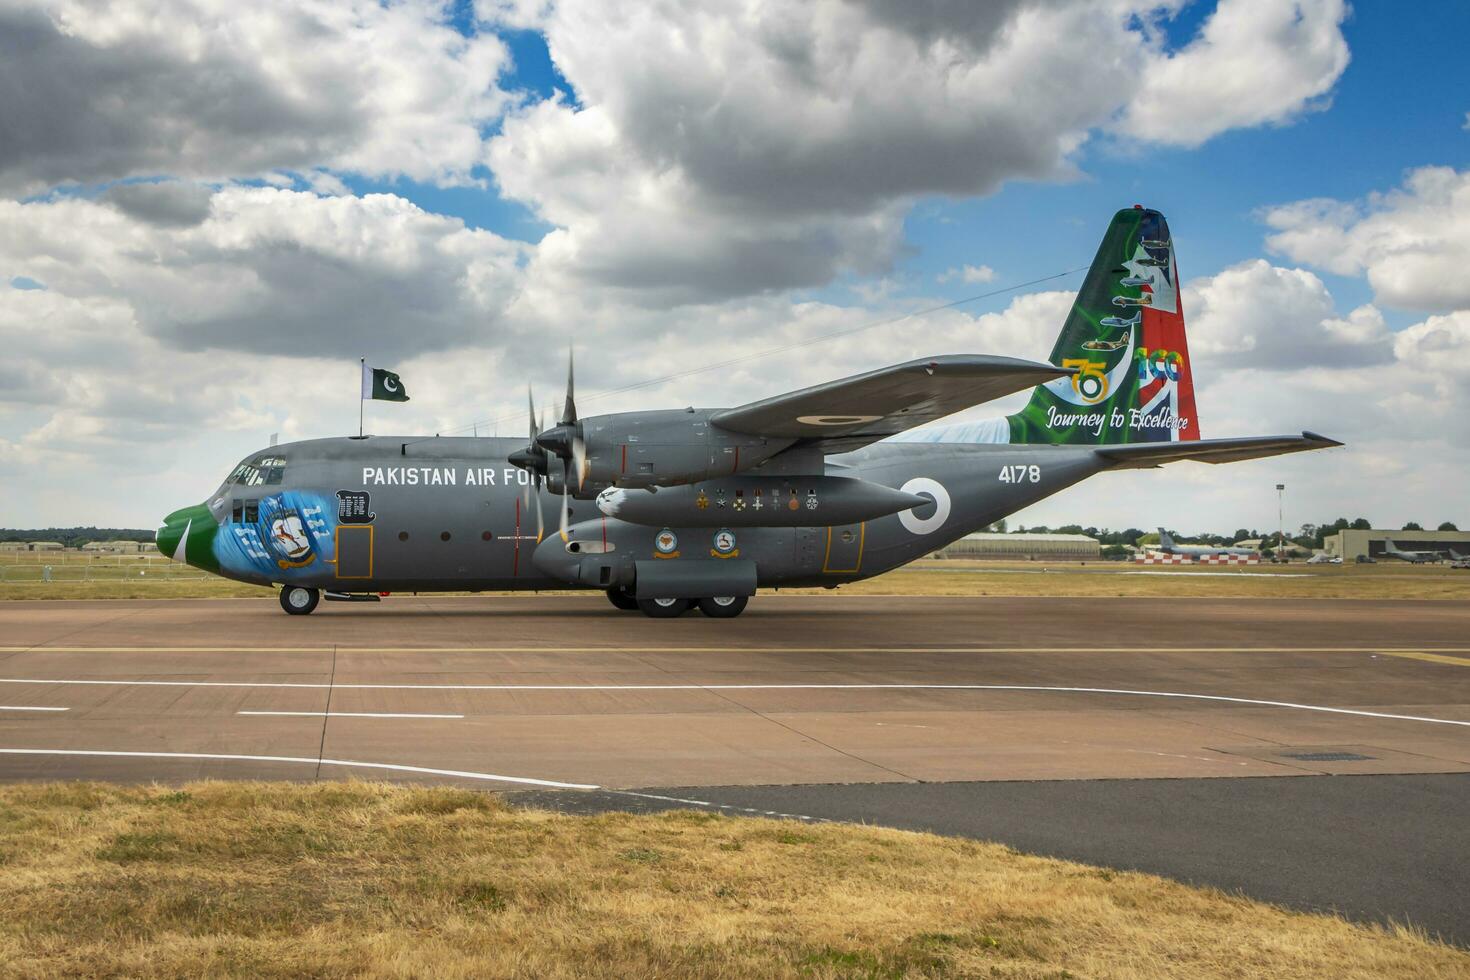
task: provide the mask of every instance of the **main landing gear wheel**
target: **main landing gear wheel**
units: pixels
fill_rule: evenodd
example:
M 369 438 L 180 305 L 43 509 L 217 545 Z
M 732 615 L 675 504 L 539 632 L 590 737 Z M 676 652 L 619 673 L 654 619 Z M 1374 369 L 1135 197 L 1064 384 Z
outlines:
M 718 596 L 698 600 L 698 609 L 707 616 L 714 618 L 733 618 L 741 614 L 748 602 L 748 596 Z
M 610 589 L 605 593 L 613 606 L 620 610 L 627 611 L 634 611 L 639 609 L 638 600 L 619 589 Z
M 306 615 L 311 613 L 317 606 L 320 600 L 320 591 L 315 588 L 285 586 L 280 593 L 280 603 L 285 612 L 292 615 Z
M 638 608 L 646 615 L 653 618 L 676 618 L 684 614 L 692 606 L 689 599 L 654 599 L 637 601 Z

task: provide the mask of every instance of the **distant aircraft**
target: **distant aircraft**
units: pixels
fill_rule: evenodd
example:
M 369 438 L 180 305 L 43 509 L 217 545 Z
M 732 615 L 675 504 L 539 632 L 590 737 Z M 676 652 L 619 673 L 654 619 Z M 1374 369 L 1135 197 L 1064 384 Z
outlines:
M 1307 564 L 1321 564 L 1325 563 L 1336 564 L 1342 564 L 1344 560 L 1339 556 L 1331 555 L 1325 552 L 1319 552 L 1308 559 Z
M 1165 528 L 1159 527 L 1160 543 L 1155 550 L 1164 554 L 1199 558 L 1231 555 L 1246 556 L 1255 556 L 1259 553 L 1252 549 L 1242 548 L 1184 545 L 1177 545 Z
M 929 357 L 727 408 L 687 408 L 581 417 L 576 410 L 570 366 L 564 408 L 556 425 L 545 430 L 529 405 L 528 439 L 348 436 L 273 446 L 245 458 L 204 502 L 170 513 L 156 534 L 159 549 L 174 559 L 236 580 L 280 587 L 281 605 L 290 615 L 310 614 L 321 598 L 369 602 L 390 591 L 603 590 L 613 606 L 668 619 L 695 607 L 712 618 L 736 617 L 759 587 L 833 586 L 881 575 L 1101 472 L 1154 467 L 1179 460 L 1225 463 L 1341 445 L 1317 434 L 1201 439 L 1173 249 L 1164 215 L 1138 206 L 1115 214 L 1047 363 L 971 354 Z M 1015 414 L 971 423 L 915 428 L 984 402 L 1030 388 L 1030 402 Z M 560 519 L 548 529 L 542 508 L 560 506 Z M 617 357 L 615 343 L 598 354 Z
M 1383 553 L 1387 556 L 1413 563 L 1431 563 L 1440 561 L 1444 556 L 1438 551 L 1417 551 L 1400 549 L 1393 540 L 1385 540 L 1385 549 Z

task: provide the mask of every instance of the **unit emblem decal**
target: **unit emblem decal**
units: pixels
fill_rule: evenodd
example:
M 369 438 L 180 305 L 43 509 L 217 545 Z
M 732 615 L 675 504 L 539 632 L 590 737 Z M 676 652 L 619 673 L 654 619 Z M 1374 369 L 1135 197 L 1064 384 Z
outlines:
M 282 556 L 278 563 L 281 569 L 301 567 L 310 563 L 314 560 L 311 543 L 301 516 L 292 510 L 271 519 L 269 540 L 272 548 Z
M 729 528 L 720 528 L 713 537 L 713 547 L 710 553 L 712 557 L 726 558 L 738 556 L 739 552 L 736 546 L 736 536 Z

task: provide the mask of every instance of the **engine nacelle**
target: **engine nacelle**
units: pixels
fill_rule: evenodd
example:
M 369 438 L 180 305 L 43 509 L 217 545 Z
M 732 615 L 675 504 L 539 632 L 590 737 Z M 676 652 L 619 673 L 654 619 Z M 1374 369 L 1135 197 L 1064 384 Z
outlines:
M 604 489 L 597 497 L 597 506 L 604 515 L 635 524 L 658 527 L 803 527 L 855 524 L 907 510 L 934 506 L 934 500 L 868 481 L 845 477 L 817 476 L 767 477 L 741 474 L 660 489 L 656 492 L 615 487 Z
M 595 496 L 603 488 L 611 486 L 623 488 L 674 487 L 735 473 L 754 466 L 792 446 L 796 440 L 735 433 L 711 424 L 710 418 L 716 410 L 673 410 L 614 414 L 584 418 L 579 424 L 585 459 L 581 490 L 573 489 L 583 499 Z

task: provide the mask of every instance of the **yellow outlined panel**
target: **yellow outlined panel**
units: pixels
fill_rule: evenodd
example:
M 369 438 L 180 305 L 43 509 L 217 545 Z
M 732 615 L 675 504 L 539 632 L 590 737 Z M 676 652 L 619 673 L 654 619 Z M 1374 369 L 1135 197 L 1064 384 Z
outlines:
M 339 579 L 369 579 L 373 577 L 374 554 L 375 548 L 374 529 L 372 525 L 338 525 L 334 535 L 335 577 Z M 343 575 L 342 548 L 344 536 L 367 534 L 366 540 L 367 556 L 367 573 L 362 575 Z M 358 541 L 353 544 L 354 548 L 361 547 L 362 543 Z
M 833 533 L 838 529 L 831 526 L 827 527 L 827 541 L 822 573 L 843 574 L 851 574 L 858 573 L 860 569 L 865 541 L 866 521 L 859 524 L 859 537 L 857 553 L 852 568 L 834 568 L 830 566 Z

